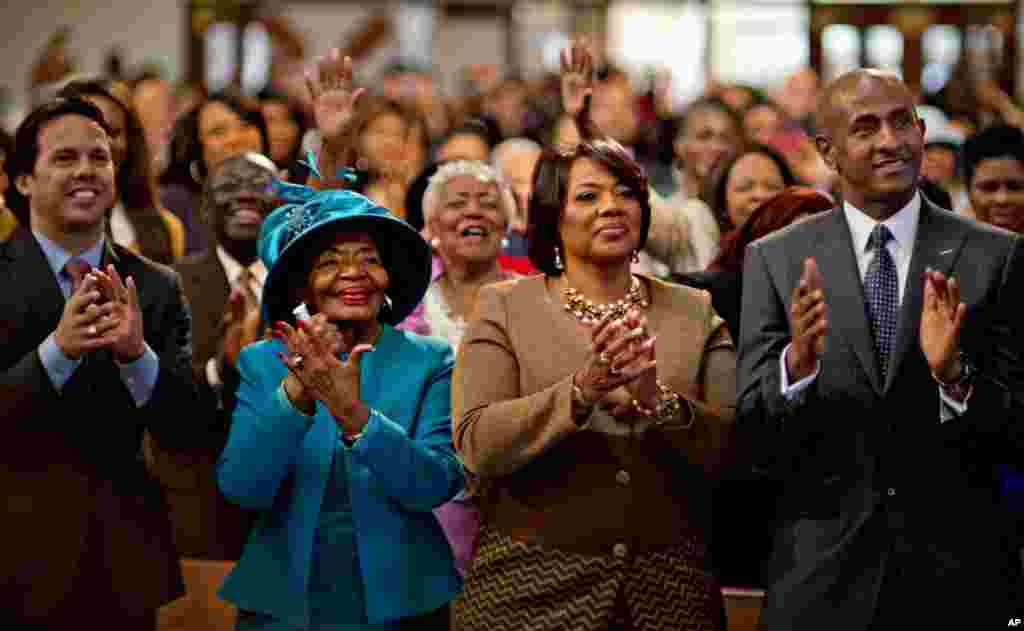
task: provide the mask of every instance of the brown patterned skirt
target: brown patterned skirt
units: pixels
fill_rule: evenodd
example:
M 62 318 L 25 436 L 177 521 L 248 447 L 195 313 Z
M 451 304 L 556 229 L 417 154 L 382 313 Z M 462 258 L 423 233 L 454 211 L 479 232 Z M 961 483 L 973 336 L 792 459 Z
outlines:
M 688 538 L 662 549 L 619 558 L 613 555 L 593 556 L 523 542 L 498 532 L 484 524 L 481 529 L 476 552 L 466 579 L 463 594 L 452 604 L 461 631 L 660 631 L 724 631 L 724 607 L 717 581 L 707 572 L 702 547 Z

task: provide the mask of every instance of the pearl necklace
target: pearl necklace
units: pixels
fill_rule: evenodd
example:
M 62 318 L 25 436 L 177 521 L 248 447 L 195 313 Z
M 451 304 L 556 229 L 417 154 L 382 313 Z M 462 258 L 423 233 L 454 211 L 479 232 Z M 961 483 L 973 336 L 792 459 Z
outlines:
M 589 320 L 601 320 L 610 314 L 615 319 L 622 318 L 629 311 L 634 308 L 646 309 L 650 304 L 644 297 L 640 281 L 633 275 L 630 289 L 624 298 L 612 303 L 604 304 L 597 304 L 585 298 L 578 290 L 567 286 L 563 291 L 565 302 L 564 308 L 578 320 L 582 321 Z

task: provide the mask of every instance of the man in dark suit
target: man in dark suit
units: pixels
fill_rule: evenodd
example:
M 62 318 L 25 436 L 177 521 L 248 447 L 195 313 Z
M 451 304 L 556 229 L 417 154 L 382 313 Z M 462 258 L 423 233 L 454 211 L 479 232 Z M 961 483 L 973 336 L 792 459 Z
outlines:
M 897 77 L 876 71 L 859 70 L 840 77 L 824 91 L 819 112 L 818 149 L 841 181 L 842 206 L 749 245 L 745 264 L 739 363 L 739 448 L 782 479 L 781 525 L 775 539 L 770 586 L 761 619 L 761 629 L 790 631 L 926 628 L 989 628 L 1021 614 L 1022 585 L 1005 510 L 999 499 L 997 464 L 1024 460 L 1024 424 L 1020 420 L 1023 377 L 1024 268 L 1019 237 L 946 212 L 923 199 L 917 188 L 923 145 L 923 123 L 917 118 L 911 94 Z
M 275 207 L 271 186 L 276 170 L 271 160 L 260 154 L 246 153 L 223 161 L 207 178 L 200 204 L 204 219 L 211 229 L 213 248 L 185 259 L 175 266 L 193 314 L 193 370 L 202 400 L 201 413 L 208 418 L 204 425 L 212 429 L 203 448 L 185 451 L 160 448 L 158 443 L 149 442 L 150 467 L 166 490 L 180 554 L 184 557 L 221 560 L 237 560 L 248 535 L 251 518 L 241 508 L 222 497 L 216 482 L 215 465 L 229 431 L 238 379 L 234 364 L 241 347 L 259 337 L 259 295 L 267 272 L 257 255 L 257 243 L 263 219 Z
M 154 628 L 157 608 L 181 594 L 183 588 L 166 508 L 159 486 L 148 474 L 141 457 L 142 434 L 147 429 L 168 446 L 186 446 L 193 439 L 195 390 L 191 375 L 190 316 L 175 273 L 112 243 L 104 226 L 114 199 L 114 175 L 108 131 L 100 109 L 81 99 L 61 99 L 40 106 L 20 125 L 7 167 L 11 182 L 6 198 L 21 227 L 0 248 L 0 458 L 0 493 L 5 499 L 0 517 L 0 627 L 7 629 L 63 629 L 98 623 L 111 628 Z

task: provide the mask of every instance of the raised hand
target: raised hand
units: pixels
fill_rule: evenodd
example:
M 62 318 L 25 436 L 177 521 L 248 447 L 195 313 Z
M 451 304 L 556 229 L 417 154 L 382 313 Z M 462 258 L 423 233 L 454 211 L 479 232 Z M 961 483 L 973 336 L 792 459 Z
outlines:
M 64 356 L 70 359 L 77 360 L 87 353 L 110 345 L 112 341 L 111 332 L 119 323 L 116 318 L 111 317 L 114 306 L 110 301 L 100 305 L 101 292 L 97 287 L 97 277 L 91 273 L 86 276 L 77 290 L 70 296 L 65 305 L 61 319 L 54 333 L 54 341 Z
M 314 116 L 324 144 L 329 145 L 344 141 L 345 136 L 350 130 L 356 115 L 357 102 L 365 90 L 361 88 L 357 89 L 353 87 L 353 63 L 350 57 L 341 57 L 340 50 L 335 48 L 330 51 L 327 57 L 320 57 L 316 60 L 314 70 L 306 73 L 306 82 L 313 104 Z
M 966 313 L 966 305 L 960 301 L 960 290 L 957 280 L 952 276 L 947 279 L 941 272 L 930 270 L 925 273 L 924 297 L 923 301 L 920 328 L 920 344 L 927 361 L 934 375 L 940 380 L 947 383 L 955 381 L 959 377 L 961 369 L 959 358 L 959 336 Z
M 586 45 L 585 39 L 581 38 L 572 42 L 569 48 L 562 50 L 560 54 L 561 68 L 561 89 L 563 110 L 574 119 L 583 109 L 586 97 L 592 95 L 594 87 L 593 57 Z
M 125 284 L 113 265 L 108 265 L 106 271 L 95 270 L 91 273 L 96 279 L 97 285 L 111 307 L 108 319 L 112 326 L 105 336 L 110 340 L 107 346 L 112 351 L 116 360 L 122 363 L 129 363 L 141 357 L 146 349 L 143 324 L 143 316 L 139 302 L 138 292 L 133 279 L 129 276 Z
M 789 378 L 791 384 L 812 374 L 816 368 L 819 356 L 825 352 L 825 339 L 828 328 L 828 317 L 823 288 L 823 279 L 813 258 L 807 258 L 804 263 L 804 269 L 797 287 L 793 291 L 789 313 L 791 343 L 786 359 Z

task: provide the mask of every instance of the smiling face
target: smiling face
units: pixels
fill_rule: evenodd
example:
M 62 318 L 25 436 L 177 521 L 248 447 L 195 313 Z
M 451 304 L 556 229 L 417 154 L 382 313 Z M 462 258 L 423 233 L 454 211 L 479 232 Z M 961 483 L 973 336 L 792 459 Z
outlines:
M 273 208 L 275 200 L 270 190 L 274 174 L 269 165 L 247 156 L 237 156 L 227 160 L 215 170 L 211 177 L 207 193 L 210 197 L 205 206 L 210 210 L 209 221 L 216 231 L 218 242 L 222 244 L 229 241 L 255 241 L 259 236 L 263 220 Z
M 323 313 L 329 321 L 336 323 L 349 322 L 366 322 L 376 320 L 384 302 L 390 279 L 374 239 L 366 232 L 339 232 L 333 240 L 314 260 L 308 277 L 306 302 L 314 313 Z
M 500 253 L 503 239 L 507 226 L 507 217 L 497 183 L 484 182 L 472 175 L 459 175 L 450 179 L 443 187 L 437 209 L 433 215 L 431 223 L 432 232 L 439 241 L 437 248 L 445 259 L 452 262 L 481 263 L 494 262 Z
M 736 161 L 728 175 L 726 183 L 726 203 L 728 216 L 734 227 L 740 228 L 761 204 L 785 188 L 785 182 L 781 171 L 772 159 L 762 153 L 748 153 Z
M 105 214 L 114 204 L 114 168 L 108 135 L 98 123 L 84 116 L 71 114 L 52 120 L 41 128 L 38 137 L 39 152 L 32 173 L 19 175 L 15 183 L 20 193 L 29 198 L 32 228 L 39 230 L 48 236 L 102 230 Z
M 905 86 L 895 77 L 875 73 L 861 72 L 838 79 L 843 83 L 833 97 L 826 117 L 827 129 L 816 139 L 825 162 L 839 175 L 844 197 L 856 207 L 868 212 L 878 208 L 884 214 L 890 214 L 903 207 L 914 195 L 922 161 L 924 124 L 917 116 L 912 96 Z
M 117 171 L 125 161 L 128 149 L 128 143 L 127 122 L 125 112 L 122 106 L 110 99 L 103 96 L 89 95 L 84 98 L 97 106 L 101 111 L 110 131 L 109 136 L 111 145 L 112 157 Z
M 639 245 L 641 236 L 642 213 L 639 197 L 640 193 L 621 183 L 611 172 L 598 162 L 587 158 L 580 158 L 574 162 L 569 172 L 567 201 L 561 218 L 560 235 L 566 268 L 571 269 L 575 264 L 606 266 L 627 262 Z
M 979 220 L 1019 233 L 1024 233 L 1024 164 L 1012 157 L 1002 157 L 982 160 L 977 166 L 970 184 L 969 195 L 972 208 Z

